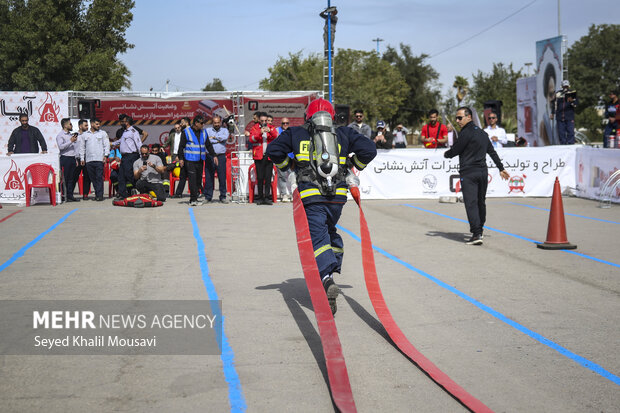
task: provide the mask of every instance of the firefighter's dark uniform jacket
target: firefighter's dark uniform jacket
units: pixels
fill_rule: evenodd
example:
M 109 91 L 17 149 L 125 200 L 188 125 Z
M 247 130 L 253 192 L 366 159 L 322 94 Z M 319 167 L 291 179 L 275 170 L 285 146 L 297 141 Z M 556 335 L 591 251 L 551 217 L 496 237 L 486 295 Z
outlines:
M 344 180 L 346 173 L 348 154 L 355 153 L 349 161 L 359 170 L 363 170 L 367 165 L 377 154 L 375 144 L 365 136 L 348 127 L 340 127 L 336 128 L 339 151 L 339 173 L 334 181 L 335 191 L 333 195 L 325 195 L 321 193 L 320 186 L 307 177 L 313 173 L 310 166 L 311 156 L 310 149 L 313 145 L 311 143 L 311 137 L 306 126 L 288 128 L 272 142 L 267 146 L 267 155 L 281 171 L 286 171 L 294 163 L 300 195 L 304 205 L 317 202 L 338 203 L 345 203 L 347 199 L 347 185 Z M 291 151 L 294 155 L 294 160 L 287 157 Z M 321 154 L 314 153 L 315 159 Z

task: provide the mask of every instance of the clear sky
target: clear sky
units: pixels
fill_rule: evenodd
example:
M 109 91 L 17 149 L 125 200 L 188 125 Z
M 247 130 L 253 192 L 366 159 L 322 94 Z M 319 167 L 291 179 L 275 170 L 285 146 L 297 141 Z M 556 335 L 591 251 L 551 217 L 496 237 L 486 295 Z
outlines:
M 131 71 L 132 91 L 165 90 L 166 79 L 170 80 L 169 91 L 199 90 L 216 77 L 221 79 L 228 90 L 258 90 L 258 82 L 268 76 L 268 68 L 281 56 L 287 56 L 289 52 L 323 52 L 323 20 L 318 14 L 328 5 L 326 0 L 251 1 L 247 0 L 214 1 L 210 0 L 136 0 L 133 23 L 127 32 L 127 40 L 136 47 L 120 57 Z M 524 64 L 535 60 L 535 41 L 558 36 L 558 0 L 474 0 L 462 1 L 428 0 L 409 1 L 403 0 L 333 0 L 330 4 L 339 8 L 335 47 L 365 50 L 376 50 L 375 38 L 381 38 L 380 50 L 403 43 L 411 46 L 414 55 L 425 53 L 431 56 L 427 61 L 439 74 L 438 82 L 442 84 L 444 92 L 450 89 L 456 74 L 470 79 L 476 71 L 491 72 L 493 62 L 512 63 L 514 68 L 527 70 Z M 569 46 L 588 32 L 590 24 L 620 24 L 620 2 L 616 0 L 560 0 L 562 34 L 567 36 Z M 456 47 L 450 48 L 490 27 L 490 29 Z

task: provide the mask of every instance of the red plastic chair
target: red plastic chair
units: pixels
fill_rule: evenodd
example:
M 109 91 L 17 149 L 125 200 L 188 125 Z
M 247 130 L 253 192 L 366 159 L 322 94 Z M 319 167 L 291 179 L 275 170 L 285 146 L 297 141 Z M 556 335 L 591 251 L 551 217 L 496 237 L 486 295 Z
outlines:
M 108 188 L 109 196 L 110 198 L 115 195 L 116 191 L 112 181 L 111 180 L 111 173 L 112 169 L 111 164 L 108 159 L 104 164 L 104 182 L 108 180 Z
M 226 154 L 227 159 L 226 170 L 226 175 L 227 193 L 232 194 L 235 189 L 234 183 L 232 179 L 232 167 L 239 167 L 239 159 L 237 155 L 233 157 L 231 151 Z
M 249 199 L 249 203 L 253 203 L 254 199 L 255 186 L 257 185 L 256 175 L 255 170 L 255 165 L 254 163 L 249 166 L 248 172 L 248 178 L 249 186 L 248 191 Z M 272 192 L 272 199 L 275 204 L 277 201 L 277 169 L 274 164 L 273 169 L 271 186 Z M 254 174 L 254 180 L 252 178 Z
M 56 206 L 56 178 L 54 169 L 51 165 L 42 163 L 36 163 L 28 166 L 25 170 L 24 175 L 26 198 L 26 206 L 30 206 L 31 200 L 31 190 L 34 188 L 45 188 L 49 189 L 49 195 L 52 206 Z M 30 180 L 33 182 L 29 182 L 29 173 L 30 175 Z M 50 183 L 50 173 L 52 178 Z

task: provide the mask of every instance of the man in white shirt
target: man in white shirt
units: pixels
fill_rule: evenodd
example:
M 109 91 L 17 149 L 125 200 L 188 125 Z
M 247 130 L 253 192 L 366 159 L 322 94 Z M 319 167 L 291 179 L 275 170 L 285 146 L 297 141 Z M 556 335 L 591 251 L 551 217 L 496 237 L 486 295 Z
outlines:
M 103 201 L 103 187 L 104 163 L 109 154 L 110 145 L 108 136 L 106 132 L 100 129 L 100 121 L 97 119 L 91 119 L 91 129 L 83 133 L 79 136 L 79 154 L 82 167 L 85 164 L 90 180 L 93 184 L 96 196 L 96 201 Z M 84 187 L 84 195 L 88 192 Z
M 505 130 L 497 125 L 498 118 L 496 112 L 491 112 L 488 118 L 489 124 L 484 130 L 487 133 L 495 148 L 499 147 L 503 147 L 507 142 L 507 136 Z

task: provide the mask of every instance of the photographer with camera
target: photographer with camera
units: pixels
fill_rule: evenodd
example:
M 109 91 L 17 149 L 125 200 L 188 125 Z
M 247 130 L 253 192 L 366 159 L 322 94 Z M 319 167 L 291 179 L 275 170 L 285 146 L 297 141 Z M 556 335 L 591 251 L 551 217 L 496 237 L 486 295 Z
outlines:
M 75 173 L 78 163 L 76 156 L 79 152 L 78 136 L 78 132 L 72 132 L 72 124 L 69 118 L 62 118 L 61 123 L 62 130 L 56 137 L 57 145 L 60 151 L 60 165 L 63 172 L 65 187 L 65 196 L 66 202 L 79 202 L 79 199 L 76 199 L 73 194 L 75 185 Z
M 156 194 L 157 200 L 165 202 L 166 198 L 166 193 L 161 176 L 165 171 L 165 167 L 160 157 L 157 155 L 149 153 L 149 146 L 144 144 L 140 148 L 140 159 L 136 160 L 133 165 L 133 174 L 136 181 L 136 187 L 139 193 L 143 193 L 147 194 L 152 191 Z
M 374 142 L 377 149 L 393 149 L 393 136 L 390 131 L 386 131 L 385 127 L 386 125 L 384 121 L 380 120 L 376 122 L 376 131 L 372 134 L 371 138 Z
M 258 195 L 256 203 L 259 205 L 272 205 L 271 192 L 271 184 L 273 169 L 273 163 L 265 154 L 267 145 L 271 142 L 278 136 L 278 132 L 274 126 L 267 123 L 268 114 L 262 112 L 259 116 L 259 121 L 251 128 L 249 141 L 254 144 L 252 149 L 257 179 L 258 191 Z
M 570 145 L 575 143 L 575 137 L 574 124 L 575 114 L 574 110 L 578 103 L 577 94 L 576 90 L 570 90 L 570 84 L 568 80 L 562 80 L 562 89 L 556 93 L 555 98 L 552 104 L 552 113 L 550 117 L 552 119 L 557 116 L 557 125 L 560 144 L 565 145 Z

